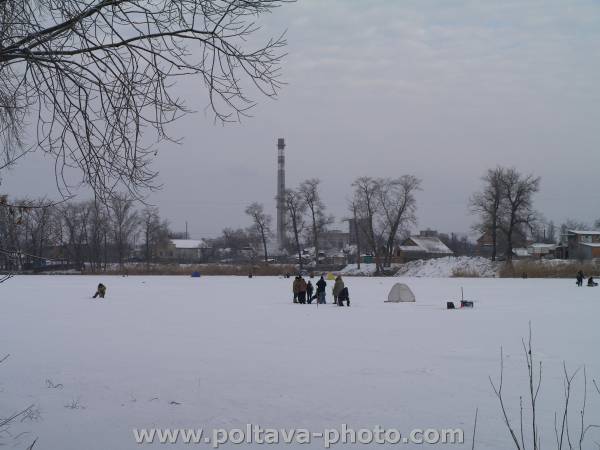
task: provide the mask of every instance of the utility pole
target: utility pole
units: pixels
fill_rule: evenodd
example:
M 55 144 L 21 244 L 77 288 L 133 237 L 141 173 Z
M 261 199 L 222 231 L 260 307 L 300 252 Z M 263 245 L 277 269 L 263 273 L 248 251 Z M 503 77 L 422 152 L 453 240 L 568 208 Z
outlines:
M 285 142 L 284 138 L 279 138 L 277 143 L 278 153 L 277 163 L 278 165 L 277 188 L 277 242 L 280 249 L 284 249 L 286 244 L 285 227 L 286 218 L 285 197 Z

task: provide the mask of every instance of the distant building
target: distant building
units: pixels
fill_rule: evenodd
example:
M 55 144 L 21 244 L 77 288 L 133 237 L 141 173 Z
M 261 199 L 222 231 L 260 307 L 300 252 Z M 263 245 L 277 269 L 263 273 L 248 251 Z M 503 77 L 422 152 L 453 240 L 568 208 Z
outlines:
M 532 256 L 527 247 L 516 247 L 512 249 L 512 253 L 513 259 L 530 259 Z
M 557 244 L 537 243 L 533 243 L 527 247 L 527 250 L 530 255 L 535 258 L 552 258 L 556 257 L 556 251 L 558 246 Z
M 341 250 L 348 246 L 350 242 L 350 234 L 346 232 L 339 230 L 329 230 L 327 231 L 322 231 L 318 236 L 319 248 L 322 250 Z
M 368 232 L 369 228 L 369 219 L 358 219 L 356 222 L 353 218 L 348 220 L 349 228 L 349 245 L 357 245 L 357 230 L 358 232 L 358 238 L 360 241 L 360 245 L 362 249 L 366 248 L 369 244 Z
M 396 256 L 399 262 L 404 262 L 421 259 L 430 259 L 451 256 L 455 253 L 445 245 L 437 236 L 437 232 L 430 230 L 426 230 L 421 232 L 418 236 L 412 236 L 403 241 L 396 251 Z
M 206 258 L 211 248 L 204 240 L 182 239 L 171 239 L 167 245 L 158 251 L 158 257 L 161 259 L 175 262 L 186 263 L 200 262 Z
M 567 259 L 590 260 L 596 258 L 600 258 L 600 231 L 592 230 L 568 230 L 564 236 L 563 234 L 563 240 L 565 244 L 565 253 L 563 256 Z
M 477 239 L 475 252 L 477 256 L 488 257 L 492 257 L 493 247 L 493 239 L 491 231 L 487 230 Z M 499 229 L 496 238 L 496 256 L 500 258 L 504 258 L 506 253 L 507 241 L 505 236 Z M 513 238 L 513 256 L 515 256 L 514 248 L 525 249 L 532 243 L 525 238 L 525 233 L 517 230 Z M 521 252 L 523 256 L 525 252 Z

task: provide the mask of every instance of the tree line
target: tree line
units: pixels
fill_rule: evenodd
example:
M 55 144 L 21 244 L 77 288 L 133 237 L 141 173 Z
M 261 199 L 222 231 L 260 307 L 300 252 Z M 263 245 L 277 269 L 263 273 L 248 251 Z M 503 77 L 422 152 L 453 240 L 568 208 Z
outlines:
M 67 202 L 56 204 L 49 204 L 44 200 L 16 200 L 9 205 L 6 197 L 0 198 L 0 249 L 4 258 L 5 266 L 16 265 L 22 266 L 24 261 L 35 264 L 44 259 L 63 261 L 67 264 L 78 266 L 88 265 L 92 270 L 104 270 L 109 262 L 118 262 L 121 266 L 136 254 L 136 247 L 140 252 L 139 258 L 149 263 L 158 259 L 158 250 L 169 240 L 169 229 L 167 221 L 161 218 L 157 208 L 149 207 L 138 210 L 134 201 L 122 195 L 115 195 L 106 204 L 93 201 Z
M 86 201 L 49 204 L 42 200 L 16 200 L 9 202 L 6 196 L 0 197 L 0 251 L 4 256 L 5 265 L 10 263 L 13 253 L 40 259 L 57 259 L 80 266 L 85 264 L 94 270 L 104 270 L 109 262 L 123 264 L 128 261 L 159 262 L 159 252 L 174 238 L 187 238 L 184 234 L 171 231 L 167 220 L 161 218 L 157 208 L 149 207 L 137 208 L 137 203 L 126 195 L 114 195 L 106 202 Z M 347 203 L 347 215 L 342 220 L 350 222 L 349 229 L 354 246 L 349 249 L 360 265 L 360 254 L 372 255 L 378 273 L 382 273 L 392 264 L 397 248 L 417 223 L 417 193 L 422 190 L 422 181 L 412 174 L 391 178 L 360 176 L 351 183 L 352 194 Z M 573 228 L 591 228 L 588 224 L 568 221 L 558 228 L 534 209 L 533 197 L 539 190 L 540 178 L 530 174 L 522 174 L 513 168 L 497 167 L 487 171 L 482 178 L 482 189 L 470 196 L 469 210 L 479 218 L 473 229 L 489 237 L 494 261 L 502 253 L 510 261 L 515 248 L 531 238 L 536 242 L 557 243 L 557 234 Z M 286 224 L 287 238 L 284 244 L 284 253 L 294 255 L 301 270 L 307 260 L 305 249 L 312 246 L 314 252 L 310 257 L 317 263 L 320 252 L 320 238 L 334 221 L 321 196 L 321 180 L 312 177 L 285 191 Z M 225 228 L 219 237 L 205 240 L 213 250 L 214 261 L 226 257 L 235 261 L 260 252 L 265 262 L 270 261 L 269 255 L 274 234 L 272 218 L 261 203 L 253 202 L 244 209 L 252 225 L 245 228 Z M 473 255 L 476 247 L 464 236 L 439 234 L 440 239 L 458 255 Z

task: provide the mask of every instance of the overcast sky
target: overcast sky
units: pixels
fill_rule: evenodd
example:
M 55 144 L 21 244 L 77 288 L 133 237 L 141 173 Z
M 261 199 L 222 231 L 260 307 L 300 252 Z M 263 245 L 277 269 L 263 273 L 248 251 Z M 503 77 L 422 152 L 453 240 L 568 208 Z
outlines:
M 423 190 L 418 197 L 419 229 L 428 227 L 447 232 L 467 232 L 475 219 L 468 214 L 467 199 L 480 185 L 480 177 L 486 169 L 501 163 L 543 177 L 536 206 L 545 216 L 559 223 L 568 217 L 590 222 L 599 217 L 600 183 L 600 1 L 594 0 L 510 0 L 496 1 L 470 0 L 300 0 L 279 9 L 265 20 L 265 32 L 275 35 L 287 29 L 289 55 L 283 63 L 284 79 L 288 82 L 277 101 L 258 98 L 260 105 L 240 124 L 218 126 L 203 111 L 206 99 L 199 80 L 187 80 L 178 87 L 191 107 L 201 112 L 182 118 L 172 130 L 184 139 L 182 146 L 163 145 L 155 162 L 164 189 L 148 197 L 177 230 L 183 230 L 187 219 L 192 238 L 215 236 L 224 227 L 245 226 L 249 223 L 242 210 L 252 201 L 262 202 L 274 214 L 276 181 L 276 138 L 286 137 L 287 181 L 290 187 L 311 176 L 322 179 L 322 193 L 330 212 L 339 218 L 345 216 L 351 181 L 360 175 L 383 176 L 415 175 L 423 179 Z M 12 195 L 56 195 L 52 160 L 33 155 L 2 179 L 2 190 Z

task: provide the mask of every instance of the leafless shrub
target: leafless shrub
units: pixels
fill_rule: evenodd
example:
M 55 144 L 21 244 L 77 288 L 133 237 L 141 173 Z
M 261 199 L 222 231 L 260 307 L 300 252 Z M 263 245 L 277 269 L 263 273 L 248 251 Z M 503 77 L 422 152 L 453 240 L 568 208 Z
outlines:
M 41 420 L 42 416 L 40 408 L 34 407 L 33 406 L 28 409 L 26 413 L 23 414 L 20 420 L 21 422 L 30 421 L 37 421 Z
M 79 409 L 85 409 L 85 406 L 81 405 L 79 399 L 74 399 L 69 403 L 63 406 L 65 407 L 65 408 L 74 410 Z
M 54 384 L 51 379 L 46 379 L 46 384 L 49 389 L 61 389 L 64 387 L 62 383 Z
M 490 383 L 499 403 L 505 425 L 510 434 L 513 445 L 517 450 L 526 450 L 529 443 L 534 450 L 541 450 L 541 433 L 539 428 L 537 403 L 542 381 L 542 363 L 535 361 L 532 345 L 531 324 L 529 330 L 529 337 L 527 341 L 523 340 L 523 349 L 527 368 L 528 390 L 528 403 L 526 407 L 527 415 L 531 421 L 529 425 L 525 424 L 524 413 L 523 396 L 519 400 L 519 427 L 517 431 L 510 418 L 506 406 L 503 391 L 504 357 L 502 347 L 500 353 L 500 377 L 497 385 L 490 376 Z M 578 412 L 579 431 L 573 436 L 569 424 L 572 420 L 570 409 L 573 385 L 574 380 L 580 372 L 580 368 L 571 374 L 567 371 L 566 363 L 563 363 L 563 374 L 564 396 L 560 417 L 556 412 L 554 418 L 554 426 L 557 450 L 567 448 L 571 450 L 575 448 L 582 449 L 589 431 L 600 426 L 586 423 L 587 387 L 588 383 L 585 367 L 583 369 L 583 382 L 582 405 Z M 594 380 L 594 385 L 600 395 L 600 391 Z
M 0 418 L 0 433 L 8 431 L 8 427 L 16 420 L 21 417 L 21 422 L 28 418 L 31 420 L 38 420 L 41 416 L 39 408 L 38 410 L 33 404 L 18 412 L 13 414 L 6 418 Z M 7 360 L 10 355 L 9 353 L 0 359 L 0 364 Z M 31 450 L 37 441 L 37 437 L 28 448 L 28 450 Z M 4 445 L 0 439 L 0 446 Z
M 476 449 L 475 448 L 475 444 L 477 425 L 478 413 L 478 409 L 477 407 L 475 414 L 473 430 L 472 443 L 472 450 Z
M 13 277 L 13 275 L 9 273 L 8 274 L 2 275 L 0 277 L 0 284 L 4 282 Z

